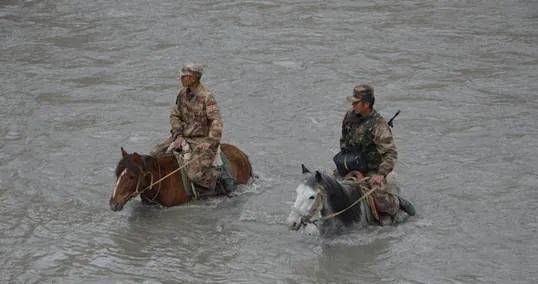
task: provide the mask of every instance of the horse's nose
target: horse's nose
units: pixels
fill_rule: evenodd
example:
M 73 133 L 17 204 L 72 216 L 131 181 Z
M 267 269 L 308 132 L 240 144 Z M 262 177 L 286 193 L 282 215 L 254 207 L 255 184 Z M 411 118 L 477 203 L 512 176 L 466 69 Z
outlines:
M 116 212 L 117 211 L 121 211 L 123 207 L 123 205 L 115 202 L 111 199 L 109 204 L 112 211 Z
M 298 220 L 296 215 L 292 213 L 288 216 L 287 220 L 288 228 L 291 230 L 298 230 L 300 226 L 300 222 Z
M 290 230 L 295 230 L 295 231 L 299 229 L 301 224 L 298 222 L 290 222 L 288 226 Z

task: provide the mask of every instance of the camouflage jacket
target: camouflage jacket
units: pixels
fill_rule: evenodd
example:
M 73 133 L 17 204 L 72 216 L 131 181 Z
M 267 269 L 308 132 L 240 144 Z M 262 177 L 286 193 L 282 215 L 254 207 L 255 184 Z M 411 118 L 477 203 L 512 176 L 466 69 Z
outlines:
M 387 123 L 383 117 L 374 110 L 367 117 L 363 117 L 352 110 L 347 112 L 342 124 L 342 135 L 340 139 L 340 146 L 342 151 L 350 151 L 358 154 L 361 153 L 365 155 L 368 167 L 377 173 L 385 176 L 393 170 L 397 159 L 397 153 L 393 138 L 392 133 Z
M 212 147 L 216 147 L 220 142 L 222 136 L 223 126 L 223 122 L 221 118 L 219 109 L 212 92 L 200 84 L 197 88 L 191 91 L 183 87 L 177 96 L 176 102 L 171 111 L 170 117 L 171 133 L 173 138 L 180 136 L 193 139 L 200 143 L 205 142 L 210 143 Z

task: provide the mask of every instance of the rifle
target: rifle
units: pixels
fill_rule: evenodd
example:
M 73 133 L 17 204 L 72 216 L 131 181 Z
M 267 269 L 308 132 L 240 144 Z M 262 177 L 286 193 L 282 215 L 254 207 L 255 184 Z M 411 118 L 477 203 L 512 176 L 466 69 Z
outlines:
M 387 124 L 392 128 L 393 128 L 393 120 L 399 115 L 400 111 L 399 109 L 394 115 L 388 122 Z

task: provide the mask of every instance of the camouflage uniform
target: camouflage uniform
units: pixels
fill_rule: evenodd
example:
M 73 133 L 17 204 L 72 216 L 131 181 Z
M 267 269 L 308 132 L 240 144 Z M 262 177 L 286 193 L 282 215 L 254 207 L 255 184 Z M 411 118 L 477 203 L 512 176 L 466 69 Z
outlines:
M 223 128 L 223 122 L 221 118 L 219 109 L 215 100 L 213 93 L 200 83 L 193 91 L 186 88 L 182 88 L 177 96 L 176 103 L 173 107 L 170 114 L 171 136 L 163 143 L 157 146 L 153 152 L 154 155 L 164 152 L 170 143 L 171 143 L 179 136 L 183 137 L 189 144 L 192 151 L 192 157 L 196 159 L 187 166 L 187 175 L 194 183 L 209 189 L 214 189 L 219 173 L 213 165 L 221 139 Z M 210 148 L 206 150 L 201 150 L 196 147 L 202 143 L 210 143 Z
M 342 124 L 342 135 L 340 141 L 340 146 L 342 150 L 351 151 L 357 153 L 366 153 L 366 161 L 369 170 L 364 175 L 369 176 L 378 175 L 387 176 L 394 168 L 397 158 L 397 154 L 396 147 L 394 143 L 392 133 L 385 119 L 373 109 L 369 116 L 363 117 L 352 110 L 346 113 L 345 117 Z M 393 190 L 388 186 L 383 186 L 381 189 L 375 190 L 373 194 L 377 210 L 382 213 L 393 215 L 397 213 L 399 207 L 398 198 L 391 194 Z
M 210 189 L 214 188 L 219 174 L 213 164 L 221 138 L 223 129 L 223 123 L 221 118 L 219 108 L 212 93 L 201 84 L 194 90 L 188 90 L 184 87 L 178 94 L 175 105 L 172 110 L 170 116 L 171 132 L 173 140 L 179 135 L 187 140 L 193 150 L 193 158 L 201 157 L 191 163 L 187 166 L 187 175 L 194 183 Z M 196 146 L 202 143 L 208 143 L 212 146 L 206 150 L 199 150 Z

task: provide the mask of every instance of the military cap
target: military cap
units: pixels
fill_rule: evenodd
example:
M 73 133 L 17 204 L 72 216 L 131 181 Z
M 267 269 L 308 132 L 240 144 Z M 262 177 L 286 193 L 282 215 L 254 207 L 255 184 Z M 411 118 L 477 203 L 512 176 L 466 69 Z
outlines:
M 188 75 L 194 75 L 199 77 L 203 74 L 203 70 L 204 66 L 201 64 L 187 63 L 189 64 L 184 65 L 180 71 L 180 77 Z
M 374 92 L 373 88 L 369 85 L 365 84 L 361 84 L 354 87 L 353 91 L 353 95 L 346 98 L 348 102 L 353 103 L 363 100 L 363 97 L 368 97 L 367 100 L 369 101 L 373 98 Z

